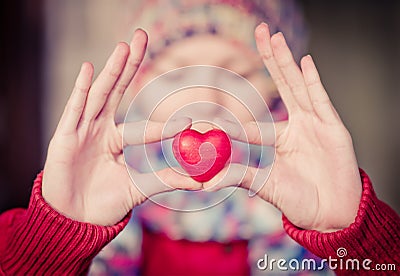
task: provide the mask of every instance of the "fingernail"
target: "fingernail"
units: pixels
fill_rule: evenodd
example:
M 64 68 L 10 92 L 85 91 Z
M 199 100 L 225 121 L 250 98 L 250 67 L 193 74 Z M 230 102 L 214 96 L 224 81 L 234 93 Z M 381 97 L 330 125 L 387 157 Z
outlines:
M 181 130 L 190 128 L 192 124 L 192 119 L 188 117 L 179 117 L 181 118 L 176 118 L 171 120 L 168 122 L 166 122 L 166 124 L 171 123 L 171 124 L 176 126 L 178 125 L 180 126 L 178 127 L 183 129 Z M 182 125 L 184 125 L 184 127 L 182 128 Z
M 226 122 L 236 124 L 238 124 L 234 121 L 232 121 L 221 117 L 217 117 L 216 119 L 215 117 L 215 121 Z
M 277 37 L 278 38 L 284 40 L 284 36 L 282 32 L 280 31 L 275 34 Z
M 268 28 L 268 26 L 265 22 L 261 22 L 256 28 L 256 34 L 262 35 L 266 34 L 266 28 Z
M 185 117 L 185 116 L 183 117 L 175 118 L 169 121 L 172 122 L 186 122 L 190 121 L 191 123 L 192 119 L 189 117 Z

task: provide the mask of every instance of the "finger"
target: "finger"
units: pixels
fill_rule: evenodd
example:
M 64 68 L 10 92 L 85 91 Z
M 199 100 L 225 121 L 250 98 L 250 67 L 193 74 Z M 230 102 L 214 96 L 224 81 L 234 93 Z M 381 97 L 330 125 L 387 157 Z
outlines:
M 261 57 L 273 80 L 276 85 L 282 99 L 287 109 L 290 116 L 298 107 L 295 99 L 290 90 L 290 88 L 286 82 L 284 77 L 277 64 L 272 50 L 271 43 L 270 38 L 271 40 L 269 29 L 267 23 L 262 23 L 258 25 L 255 31 L 255 36 L 258 52 L 260 53 Z
M 93 74 L 94 71 L 92 63 L 84 62 L 82 65 L 74 86 L 72 93 L 68 101 L 60 120 L 57 130 L 65 134 L 71 133 L 75 131 L 80 120 L 82 115 L 90 86 L 92 82 Z
M 106 116 L 110 116 L 114 117 L 123 96 L 126 90 L 129 86 L 139 67 L 144 57 L 148 38 L 146 32 L 140 29 L 137 29 L 134 34 L 130 44 L 130 53 L 121 77 L 118 80 L 111 92 L 102 112 Z
M 87 99 L 86 107 L 83 114 L 82 119 L 83 122 L 89 122 L 95 119 L 103 107 L 106 102 L 107 98 L 120 76 L 122 72 L 128 57 L 129 53 L 129 48 L 127 44 L 122 42 L 118 44 L 108 60 L 104 68 L 95 81 L 90 89 Z
M 269 122 L 248 122 L 242 125 L 238 123 L 227 120 L 221 118 L 216 118 L 215 123 L 220 128 L 226 132 L 233 140 L 237 140 L 251 144 L 261 145 L 266 146 L 271 146 L 275 145 L 276 138 L 279 137 L 286 127 L 287 125 L 287 121 L 277 122 L 273 123 Z
M 296 63 L 282 33 L 278 33 L 273 35 L 271 39 L 271 43 L 274 55 L 277 63 L 287 83 L 291 89 L 293 95 L 300 107 L 308 111 L 312 111 L 313 109 L 304 80 L 303 75 L 300 69 Z
M 334 123 L 340 121 L 339 115 L 337 113 L 330 100 L 328 95 L 321 82 L 319 74 L 317 69 L 310 55 L 309 55 L 302 58 L 301 65 L 305 82 L 307 86 L 310 98 L 315 111 L 317 115 L 322 121 L 330 123 Z
M 180 132 L 186 129 L 191 127 L 192 119 L 185 117 L 183 117 L 178 119 L 165 122 L 144 121 L 134 122 L 130 122 L 118 125 L 118 129 L 122 136 L 124 140 L 124 147 L 128 145 L 134 145 L 146 143 L 156 142 L 165 139 L 171 138 Z
M 249 190 L 249 196 L 253 196 L 258 193 L 263 188 L 267 181 L 270 173 L 270 167 L 264 168 L 256 168 L 240 164 L 231 163 L 231 164 L 218 173 L 214 178 L 207 182 L 203 183 L 203 188 L 207 191 L 216 191 L 228 187 L 241 187 Z
M 172 191 L 177 189 L 190 190 L 199 190 L 202 188 L 202 184 L 194 180 L 190 177 L 183 174 L 177 172 L 171 168 L 167 168 L 153 173 L 141 174 L 136 172 L 129 168 L 131 170 L 131 176 L 135 186 L 143 195 L 147 198 L 160 193 L 165 192 Z

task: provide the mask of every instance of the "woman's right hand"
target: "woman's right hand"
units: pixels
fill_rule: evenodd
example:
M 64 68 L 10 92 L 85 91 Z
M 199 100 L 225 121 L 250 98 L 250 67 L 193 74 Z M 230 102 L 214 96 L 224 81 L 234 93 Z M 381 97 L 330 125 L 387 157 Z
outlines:
M 42 189 L 44 199 L 55 209 L 68 217 L 78 221 L 102 225 L 112 225 L 120 221 L 132 208 L 145 201 L 146 197 L 131 180 L 123 158 L 123 147 L 127 145 L 153 142 L 173 136 L 191 125 L 189 118 L 169 123 L 165 130 L 163 123 L 151 122 L 136 122 L 123 125 L 116 125 L 114 119 L 117 108 L 125 91 L 130 84 L 140 65 L 145 53 L 147 41 L 147 34 L 141 30 L 136 30 L 130 44 L 119 43 L 96 80 L 92 83 L 94 69 L 91 63 L 84 63 L 78 76 L 71 96 L 66 106 L 55 133 L 50 143 L 44 170 Z M 168 168 L 157 172 L 146 174 L 136 173 L 135 179 L 140 183 L 144 184 L 145 194 L 151 195 L 175 189 L 185 189 L 192 190 L 199 189 L 203 186 L 189 177 L 179 174 Z M 122 131 L 125 126 L 127 133 L 122 140 Z

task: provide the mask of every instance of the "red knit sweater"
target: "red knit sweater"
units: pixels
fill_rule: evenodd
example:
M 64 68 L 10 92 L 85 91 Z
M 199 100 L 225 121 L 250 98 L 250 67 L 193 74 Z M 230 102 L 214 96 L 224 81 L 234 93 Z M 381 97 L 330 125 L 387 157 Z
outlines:
M 91 261 L 102 248 L 121 232 L 128 222 L 130 215 L 126 216 L 120 223 L 111 227 L 105 227 L 74 221 L 58 213 L 47 204 L 41 194 L 42 173 L 35 180 L 28 209 L 16 209 L 8 211 L 0 215 L 0 275 L 44 275 L 64 274 L 69 275 L 83 274 L 88 271 Z M 385 268 L 385 275 L 400 273 L 400 218 L 393 210 L 384 203 L 378 200 L 374 192 L 369 177 L 362 171 L 363 192 L 358 214 L 353 224 L 343 230 L 332 233 L 321 233 L 316 231 L 299 229 L 283 217 L 284 228 L 291 237 L 309 250 L 324 259 L 337 259 L 331 263 L 340 267 L 340 260 L 342 260 L 342 267 L 346 268 L 345 264 L 348 259 L 358 259 L 361 268 L 364 259 L 371 259 L 363 263 L 372 270 L 368 271 L 357 271 L 363 274 Z M 356 274 L 356 271 L 336 269 L 337 274 Z M 343 251 L 338 252 L 339 247 L 347 250 L 347 254 L 341 258 Z M 391 264 L 395 265 L 396 271 L 387 271 L 394 268 Z M 352 267 L 350 261 L 348 267 Z

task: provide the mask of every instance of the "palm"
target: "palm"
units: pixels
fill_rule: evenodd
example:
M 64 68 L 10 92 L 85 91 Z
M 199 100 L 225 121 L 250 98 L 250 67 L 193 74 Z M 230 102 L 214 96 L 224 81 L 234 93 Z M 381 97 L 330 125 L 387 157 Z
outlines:
M 353 193 L 357 193 L 357 186 L 353 183 L 358 179 L 353 177 L 356 166 L 355 159 L 352 153 L 352 145 L 350 136 L 342 124 L 326 124 L 313 114 L 306 113 L 292 119 L 286 129 L 276 140 L 276 157 L 269 184 L 265 186 L 261 196 L 274 203 L 294 224 L 307 229 L 331 229 L 340 225 L 344 225 L 349 218 L 341 216 L 336 216 L 339 206 L 344 209 L 352 208 L 351 204 Z M 324 224 L 329 221 L 328 225 Z
M 73 206 L 73 213 L 69 212 L 69 215 L 80 221 L 88 220 L 101 224 L 110 223 L 120 220 L 130 209 L 131 204 L 130 190 L 132 186 L 129 180 L 129 176 L 123 162 L 122 158 L 121 137 L 114 125 L 105 126 L 100 123 L 96 130 L 84 127 L 80 127 L 76 133 L 60 137 L 55 136 L 50 145 L 48 157 L 45 169 L 46 176 L 54 171 L 58 178 L 69 184 L 61 186 L 67 190 L 60 192 L 59 187 L 53 186 L 59 192 L 55 193 L 60 197 L 55 199 L 56 203 L 65 201 L 65 197 L 73 191 L 80 190 L 84 190 L 84 192 L 79 194 L 86 198 L 70 194 L 75 199 L 66 201 L 66 203 Z M 60 206 L 59 209 L 64 209 L 64 206 Z M 113 184 L 118 183 L 117 187 Z

